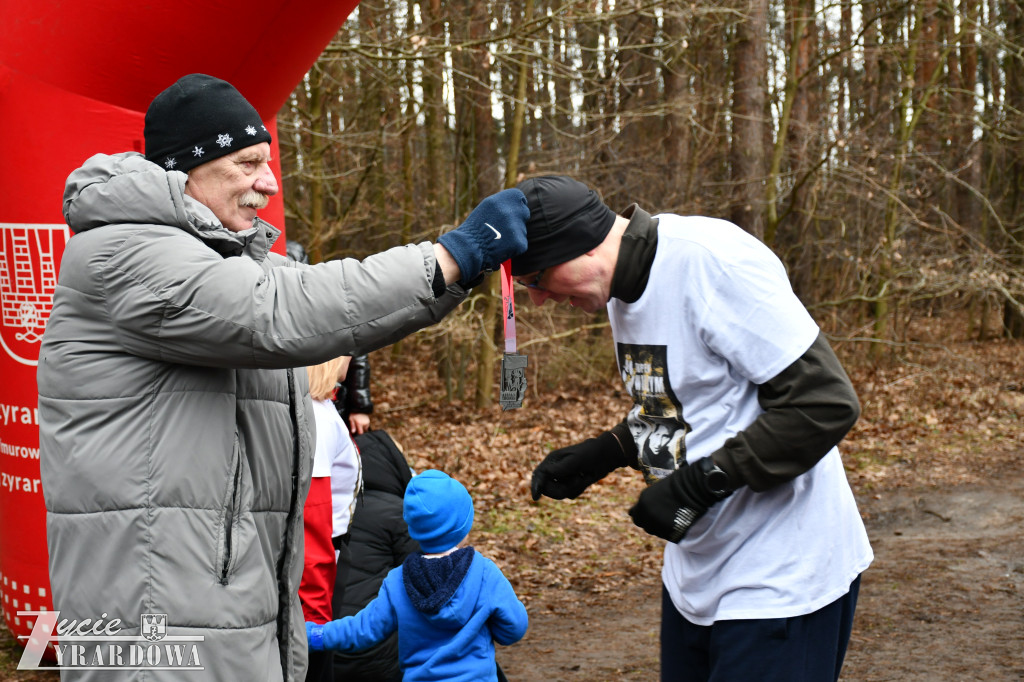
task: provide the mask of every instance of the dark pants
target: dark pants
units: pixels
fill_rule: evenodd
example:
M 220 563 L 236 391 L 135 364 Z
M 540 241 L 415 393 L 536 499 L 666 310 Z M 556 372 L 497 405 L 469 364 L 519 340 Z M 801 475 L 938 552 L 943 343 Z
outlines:
M 860 576 L 851 585 L 848 593 L 832 603 L 810 614 L 789 618 L 720 621 L 706 627 L 691 624 L 677 611 L 663 585 L 662 596 L 661 657 L 661 681 L 666 682 L 746 682 L 750 680 L 761 682 L 834 682 L 838 679 L 850 637 L 860 582 Z
M 310 651 L 309 654 L 306 682 L 333 682 L 334 678 L 333 669 L 333 651 Z
M 349 546 L 350 532 L 343 535 L 332 537 L 332 544 L 337 553 L 337 564 L 335 581 L 332 594 L 332 618 L 339 618 L 338 614 L 344 601 L 345 591 L 352 565 L 352 553 Z

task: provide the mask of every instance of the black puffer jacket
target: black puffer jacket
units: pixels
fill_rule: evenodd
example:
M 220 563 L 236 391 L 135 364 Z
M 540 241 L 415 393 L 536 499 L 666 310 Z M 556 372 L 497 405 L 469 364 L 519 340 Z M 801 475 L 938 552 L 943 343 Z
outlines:
M 350 527 L 349 547 L 352 564 L 345 579 L 339 570 L 338 577 L 345 582 L 336 586 L 336 594 L 344 597 L 334 602 L 334 618 L 356 614 L 377 595 L 381 584 L 390 570 L 402 564 L 407 555 L 420 549 L 418 544 L 410 537 L 402 514 L 405 489 L 412 475 L 406 459 L 385 430 L 374 430 L 355 437 L 362 459 L 364 491 L 357 504 Z M 377 645 L 357 653 L 335 653 L 335 679 L 351 682 L 381 682 L 387 680 L 401 680 L 396 633 Z
M 353 356 L 349 365 L 345 380 L 337 385 L 337 391 L 334 403 L 339 413 L 347 424 L 349 415 L 353 413 L 371 415 L 373 410 L 370 388 L 370 369 L 368 357 L 366 354 Z

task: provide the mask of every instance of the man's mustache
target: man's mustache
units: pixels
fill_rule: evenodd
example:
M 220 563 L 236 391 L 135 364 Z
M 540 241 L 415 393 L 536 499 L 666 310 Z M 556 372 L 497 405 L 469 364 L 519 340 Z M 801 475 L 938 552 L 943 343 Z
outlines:
M 245 207 L 251 207 L 257 209 L 257 210 L 265 208 L 268 204 L 269 200 L 268 196 L 254 190 L 247 190 L 239 200 L 239 205 Z

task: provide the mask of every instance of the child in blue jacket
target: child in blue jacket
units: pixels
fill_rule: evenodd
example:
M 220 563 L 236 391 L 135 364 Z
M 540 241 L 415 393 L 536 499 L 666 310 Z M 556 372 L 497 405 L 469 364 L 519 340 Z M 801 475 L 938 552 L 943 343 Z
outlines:
M 457 547 L 471 530 L 474 514 L 472 498 L 464 486 L 439 470 L 428 470 L 412 478 L 405 492 L 403 514 L 411 536 L 419 543 L 423 554 L 414 553 L 387 575 L 375 599 L 357 614 L 320 625 L 306 622 L 310 650 L 356 651 L 376 644 L 397 629 L 400 663 L 405 681 L 473 681 L 498 679 L 494 642 L 504 645 L 514 644 L 524 636 L 528 623 L 527 611 L 496 564 L 469 547 Z

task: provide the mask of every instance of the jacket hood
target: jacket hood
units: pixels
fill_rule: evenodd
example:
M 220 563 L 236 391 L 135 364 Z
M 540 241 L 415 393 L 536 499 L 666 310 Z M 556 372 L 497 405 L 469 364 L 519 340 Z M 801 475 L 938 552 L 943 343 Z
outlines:
M 373 430 L 356 436 L 354 440 L 359 450 L 361 458 L 364 491 L 379 491 L 403 497 L 412 474 L 409 464 L 404 456 L 387 432 L 382 430 Z
M 465 547 L 443 557 L 426 558 L 419 554 L 411 554 L 404 562 L 402 571 L 403 583 L 407 594 L 414 607 L 427 619 L 447 628 L 463 626 L 474 615 L 480 595 L 483 573 L 472 547 Z
M 252 229 L 237 233 L 232 232 L 224 227 L 209 208 L 185 194 L 186 174 L 179 171 L 168 171 L 149 161 L 139 152 L 127 152 L 113 155 L 96 154 L 68 176 L 63 199 L 63 215 L 72 232 L 78 233 L 112 224 L 129 224 L 175 226 L 191 234 L 224 256 L 239 255 L 269 225 L 257 218 Z

